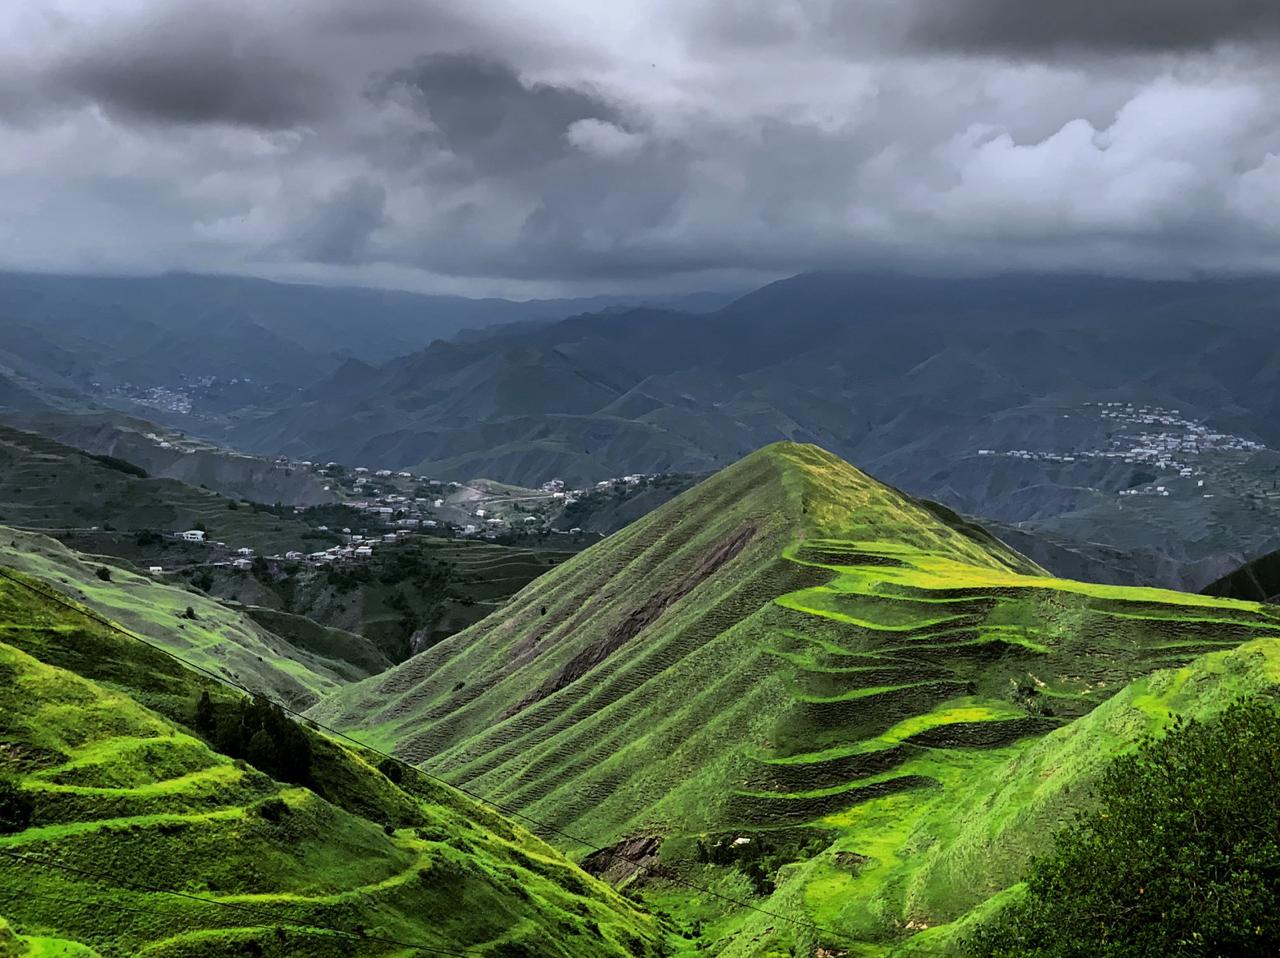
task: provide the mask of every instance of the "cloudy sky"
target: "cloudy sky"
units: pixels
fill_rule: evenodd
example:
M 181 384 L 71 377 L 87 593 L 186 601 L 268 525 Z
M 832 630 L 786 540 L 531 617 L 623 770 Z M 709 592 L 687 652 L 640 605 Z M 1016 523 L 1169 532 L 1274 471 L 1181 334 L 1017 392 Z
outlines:
M 0 5 L 0 267 L 145 273 L 180 268 L 504 295 L 729 287 L 815 267 L 893 267 L 911 270 L 1088 269 L 1147 274 L 1280 270 L 1280 5 L 1271 0 L 843 0 L 270 0 L 29 0 Z

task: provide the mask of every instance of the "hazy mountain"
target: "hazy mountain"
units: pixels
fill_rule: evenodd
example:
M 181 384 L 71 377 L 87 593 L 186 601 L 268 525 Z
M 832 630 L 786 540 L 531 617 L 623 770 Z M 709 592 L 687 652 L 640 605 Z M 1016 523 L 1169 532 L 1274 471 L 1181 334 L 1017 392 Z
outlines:
M 705 316 L 650 309 L 614 312 L 510 329 L 476 341 L 438 344 L 383 364 L 351 364 L 286 403 L 245 417 L 230 431 L 234 443 L 255 450 L 421 470 L 450 479 L 481 475 L 529 485 L 557 476 L 578 484 L 628 472 L 708 472 L 778 438 L 817 442 L 860 463 L 882 479 L 971 513 L 1082 541 L 1129 549 L 1161 546 L 1169 527 L 1156 515 L 1123 544 L 1106 539 L 1122 491 L 1145 483 L 1176 488 L 1180 521 L 1204 531 L 1184 538 L 1178 553 L 1152 557 L 1166 584 L 1199 587 L 1263 548 L 1273 503 L 1265 495 L 1280 472 L 1280 458 L 1246 443 L 1280 445 L 1280 370 L 1272 334 L 1279 281 L 1154 282 L 1086 277 L 997 277 L 961 280 L 831 273 L 803 275 L 775 283 Z M 1119 453 L 1173 427 L 1188 434 L 1200 425 L 1232 438 L 1184 457 L 1208 487 L 1179 484 L 1181 469 L 1149 469 Z M 1177 427 L 1115 420 L 1103 402 L 1177 411 Z M 1258 513 L 1236 515 L 1228 504 L 1256 494 Z M 1183 579 L 1182 569 L 1207 561 L 1208 565 Z M 1125 503 L 1136 514 L 1152 504 Z
M 71 390 L 93 400 L 122 408 L 151 408 L 168 422 L 209 420 L 245 406 L 279 399 L 336 371 L 347 358 L 379 363 L 469 330 L 541 320 L 647 301 L 647 297 L 599 297 L 521 302 L 419 294 L 380 289 L 288 284 L 235 276 L 172 274 L 153 277 L 100 277 L 0 273 L 0 365 L 44 387 Z M 704 293 L 656 298 L 652 301 L 694 310 L 719 307 L 730 297 Z M 0 405 L 31 409 L 28 398 L 9 394 L 0 378 Z

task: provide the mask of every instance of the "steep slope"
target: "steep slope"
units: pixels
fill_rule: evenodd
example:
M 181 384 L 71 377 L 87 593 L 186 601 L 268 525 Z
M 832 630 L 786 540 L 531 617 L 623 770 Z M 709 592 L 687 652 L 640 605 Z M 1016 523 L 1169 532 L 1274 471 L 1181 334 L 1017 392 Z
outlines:
M 432 954 L 550 958 L 649 956 L 658 954 L 660 935 L 652 920 L 519 827 L 410 771 L 389 778 L 369 763 L 377 759 L 247 707 L 239 694 L 9 578 L 0 579 L 0 771 L 29 808 L 19 821 L 8 803 L 0 839 L 0 946 L 36 955 L 177 956 L 380 956 Z M 263 724 L 237 759 L 219 749 L 249 720 Z
M 667 860 L 693 868 L 692 837 L 723 845 L 736 836 L 772 849 L 773 864 L 813 862 L 815 848 L 858 849 L 835 859 L 846 877 L 875 870 L 884 879 L 909 851 L 909 835 L 880 810 L 953 807 L 959 786 L 998 767 L 1056 727 L 1086 714 L 1138 676 L 1280 630 L 1280 616 L 1260 606 L 1146 589 L 1093 585 L 1054 578 L 947 509 L 903 496 L 816 447 L 781 443 L 757 452 L 548 574 L 487 620 L 389 672 L 340 691 L 313 712 L 432 770 L 601 844 L 648 834 L 662 838 Z M 807 920 L 818 918 L 855 942 L 878 948 L 905 936 L 912 898 L 900 882 L 886 886 L 878 909 L 855 920 L 829 867 L 798 883 L 782 881 L 768 908 Z M 795 933 L 789 928 L 738 940 L 751 926 L 721 914 L 715 935 L 737 942 L 725 954 L 766 954 L 768 941 Z M 807 946 L 849 947 L 840 937 L 819 937 Z M 1016 863 L 1007 862 L 999 880 L 1016 881 Z M 661 904 L 679 911 L 681 898 L 674 890 Z
M 344 685 L 381 672 L 392 664 L 373 643 L 358 635 L 333 629 L 264 626 L 249 616 L 194 591 L 168 585 L 97 558 L 80 554 L 49 538 L 0 526 L 0 565 L 28 574 L 99 614 L 182 656 L 188 661 L 294 707 L 304 707 Z M 104 580 L 98 572 L 105 569 L 110 577 Z

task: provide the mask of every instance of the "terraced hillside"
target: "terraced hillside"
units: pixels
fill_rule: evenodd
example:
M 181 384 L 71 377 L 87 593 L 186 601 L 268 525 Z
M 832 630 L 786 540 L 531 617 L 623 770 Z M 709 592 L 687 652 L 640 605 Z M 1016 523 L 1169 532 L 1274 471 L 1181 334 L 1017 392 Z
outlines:
M 283 719 L 156 651 L 11 578 L 0 578 L 0 869 L 0 954 L 162 958 L 230 956 L 398 956 L 435 954 L 545 958 L 657 956 L 663 934 L 632 905 L 520 828 L 410 770 L 388 778 L 371 763 L 377 760 Z
M 199 666 L 292 707 L 304 707 L 344 685 L 381 672 L 392 664 L 372 643 L 360 635 L 316 627 L 275 627 L 273 622 L 262 623 L 195 590 L 168 585 L 105 560 L 78 553 L 47 537 L 0 526 L 0 566 L 32 575 L 59 592 Z
M 769 919 L 711 909 L 674 887 L 654 901 L 693 920 L 723 955 L 764 955 L 792 945 L 879 954 L 927 926 L 951 920 L 1013 882 L 1066 803 L 1050 803 L 1036 830 L 990 857 L 978 841 L 965 852 L 983 884 L 921 885 L 922 852 L 948 856 L 961 797 L 983 804 L 976 782 L 993 789 L 1022 757 L 1141 676 L 1280 631 L 1280 615 L 1258 604 L 1057 579 L 947 510 L 907 498 L 816 447 L 780 443 L 752 455 L 545 576 L 492 617 L 393 670 L 326 698 L 314 713 L 406 758 L 600 844 L 647 835 L 663 839 L 661 858 L 673 868 L 711 868 L 692 852 L 695 836 L 708 847 L 766 849 L 776 891 L 759 882 L 738 888 L 772 897 L 769 909 L 826 927 L 822 935 Z M 1012 804 L 1002 816 L 979 816 L 989 838 L 1017 825 L 1024 813 Z M 1098 743 L 1100 758 L 1126 743 L 1118 734 Z

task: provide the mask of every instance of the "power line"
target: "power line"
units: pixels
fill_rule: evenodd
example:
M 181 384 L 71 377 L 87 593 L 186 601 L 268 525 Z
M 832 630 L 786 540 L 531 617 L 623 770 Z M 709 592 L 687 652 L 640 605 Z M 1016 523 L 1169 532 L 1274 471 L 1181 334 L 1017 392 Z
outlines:
M 205 897 L 190 893 L 125 880 L 92 870 L 6 849 L 0 849 L 0 856 L 101 881 L 121 890 L 165 895 L 234 910 L 270 920 L 271 926 L 286 927 L 279 920 L 279 915 L 256 906 Z M 356 940 L 375 942 L 413 949 L 450 958 L 474 958 L 479 952 L 450 950 L 436 946 L 410 942 L 376 934 L 362 933 L 314 922 L 308 926 L 287 926 L 295 931 L 314 934 L 316 930 Z M 141 911 L 146 909 L 129 909 Z
M 541 830 L 566 839 L 613 860 L 627 863 L 638 869 L 649 869 L 647 864 L 616 851 L 599 846 L 594 843 L 467 788 L 450 782 L 396 756 L 364 743 L 346 733 L 307 716 L 259 691 L 255 691 L 229 678 L 197 664 L 189 662 L 173 652 L 113 622 L 96 612 L 73 603 L 51 586 L 48 592 L 0 568 L 0 576 L 93 621 L 103 627 L 140 643 L 172 659 L 187 668 L 204 674 L 251 697 L 260 696 L 311 727 L 321 729 L 333 736 L 386 759 L 445 788 L 453 790 L 508 816 L 528 822 Z M 735 906 L 818 933 L 833 940 L 844 937 L 815 923 L 766 909 L 673 874 L 663 871 L 661 877 Z

